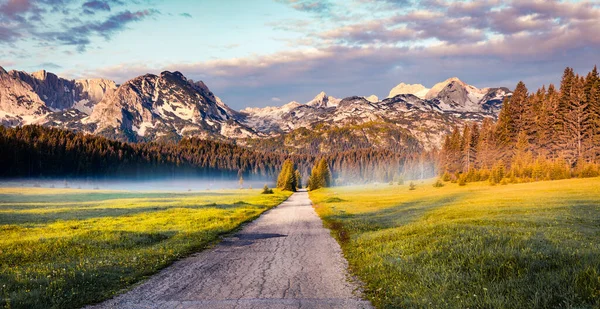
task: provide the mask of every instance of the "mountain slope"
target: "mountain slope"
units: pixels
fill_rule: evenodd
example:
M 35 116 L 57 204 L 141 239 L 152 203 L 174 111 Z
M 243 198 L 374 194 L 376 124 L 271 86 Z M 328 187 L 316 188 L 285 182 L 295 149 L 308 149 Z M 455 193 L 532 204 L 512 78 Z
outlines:
M 107 95 L 102 101 L 97 104 L 89 118 L 82 119 L 82 123 L 89 125 L 93 124 L 95 128 L 93 132 L 97 134 L 126 134 L 130 140 L 145 139 L 153 139 L 163 137 L 171 138 L 181 136 L 197 136 L 205 138 L 226 136 L 231 137 L 250 137 L 255 136 L 254 132 L 237 121 L 238 113 L 234 111 L 221 102 L 202 82 L 194 82 L 186 79 L 180 72 L 171 72 L 165 71 L 158 75 L 149 74 L 135 78 L 123 84 L 114 92 Z

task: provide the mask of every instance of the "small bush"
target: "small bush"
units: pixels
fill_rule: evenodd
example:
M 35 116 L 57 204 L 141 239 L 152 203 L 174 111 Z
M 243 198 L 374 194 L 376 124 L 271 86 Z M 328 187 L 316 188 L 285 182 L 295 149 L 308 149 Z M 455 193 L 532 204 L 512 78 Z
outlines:
M 444 184 L 442 180 L 440 179 L 438 179 L 433 185 L 433 187 L 438 188 L 440 188 L 444 186 Z
M 458 182 L 459 186 L 466 186 L 467 182 L 467 175 L 465 174 L 461 174 L 458 178 Z
M 416 189 L 416 185 L 412 182 L 410 182 L 409 186 L 409 190 L 414 190 Z
M 442 176 L 442 180 L 445 182 L 447 182 L 451 181 L 451 175 L 446 171 Z
M 326 203 L 335 203 L 342 202 L 346 201 L 337 197 L 331 197 L 323 201 Z
M 263 192 L 262 190 L 261 194 L 272 194 L 274 193 L 272 189 L 271 189 L 265 184 L 263 188 Z
M 404 185 L 404 178 L 403 176 L 399 176 L 397 180 L 398 185 Z

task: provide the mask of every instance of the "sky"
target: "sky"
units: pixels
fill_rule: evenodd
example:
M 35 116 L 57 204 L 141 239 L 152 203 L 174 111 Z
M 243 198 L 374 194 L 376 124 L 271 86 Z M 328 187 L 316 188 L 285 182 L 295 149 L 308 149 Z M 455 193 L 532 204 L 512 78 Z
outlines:
M 565 67 L 571 67 L 583 75 L 600 62 L 600 1 L 521 0 L 517 1 L 385 0 L 191 0 L 0 0 L 0 67 L 31 72 L 44 69 L 66 78 L 108 78 L 120 83 L 140 75 L 165 71 L 179 71 L 192 80 L 203 80 L 214 93 L 232 108 L 274 106 L 293 101 L 306 102 L 322 91 L 336 97 L 376 95 L 384 99 L 393 87 L 400 83 L 419 83 L 428 87 L 453 76 L 478 87 L 513 87 L 522 79 L 531 92 L 545 84 L 558 83 Z

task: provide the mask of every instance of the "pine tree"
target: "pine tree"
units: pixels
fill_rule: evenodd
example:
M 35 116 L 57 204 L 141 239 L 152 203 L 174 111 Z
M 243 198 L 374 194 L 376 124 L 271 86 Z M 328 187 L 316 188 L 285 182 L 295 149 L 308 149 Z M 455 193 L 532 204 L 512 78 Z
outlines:
M 463 131 L 461 138 L 460 153 L 461 151 L 461 162 L 460 160 L 461 166 L 460 171 L 464 172 L 468 172 L 470 168 L 471 161 L 472 157 L 471 146 L 472 133 L 471 126 L 467 124 L 464 126 Z
M 294 164 L 292 160 L 288 159 L 283 163 L 282 168 L 277 180 L 277 188 L 284 190 L 291 191 L 296 191 L 297 184 L 296 180 Z
M 485 118 L 482 123 L 477 144 L 477 153 L 476 164 L 477 168 L 482 169 L 490 169 L 494 163 L 498 156 L 497 153 L 497 138 L 496 133 L 497 131 L 496 126 L 491 118 Z
M 295 170 L 295 172 L 296 184 L 298 189 L 302 188 L 302 181 L 301 172 L 300 174 L 299 170 Z
M 569 121 L 569 126 L 573 144 L 574 161 L 579 165 L 583 164 L 583 155 L 586 132 L 585 128 L 588 121 L 588 114 L 586 113 L 587 105 L 584 90 L 584 86 L 585 82 L 583 78 L 577 78 L 572 91 L 570 106 L 571 111 Z
M 497 134 L 498 149 L 502 158 L 508 157 L 512 157 L 511 148 L 516 144 L 518 135 L 521 130 L 523 130 L 525 121 L 525 113 L 528 97 L 528 91 L 524 83 L 521 80 L 517 85 L 510 99 L 506 98 L 503 103 L 499 116 L 497 127 Z
M 327 187 L 331 186 L 332 179 L 330 170 L 327 161 L 323 158 L 317 162 L 313 168 L 311 174 L 309 178 L 309 190 L 315 190 L 323 187 Z
M 553 143 L 553 152 L 556 157 L 564 156 L 571 157 L 566 153 L 572 148 L 572 136 L 570 130 L 571 126 L 570 121 L 572 117 L 571 112 L 572 92 L 573 86 L 576 82 L 576 78 L 572 68 L 566 68 L 563 75 L 559 92 L 560 92 L 558 99 L 554 121 L 554 135 L 552 139 Z
M 600 153 L 600 77 L 596 66 L 594 66 L 593 70 L 587 75 L 584 87 L 584 92 L 586 104 L 585 109 L 585 113 L 587 116 L 584 126 L 585 126 L 584 147 L 584 155 L 588 162 L 596 162 Z

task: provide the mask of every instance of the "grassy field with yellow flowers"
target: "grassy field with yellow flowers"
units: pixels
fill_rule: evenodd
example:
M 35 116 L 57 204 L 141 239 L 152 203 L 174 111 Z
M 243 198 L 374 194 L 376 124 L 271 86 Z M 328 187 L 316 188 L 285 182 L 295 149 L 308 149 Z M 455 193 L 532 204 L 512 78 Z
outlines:
M 0 308 L 76 308 L 108 298 L 182 257 L 203 249 L 215 243 L 219 236 L 234 230 L 244 222 L 254 219 L 266 210 L 284 201 L 292 193 L 277 191 L 271 195 L 262 195 L 259 190 L 236 190 L 193 193 L 141 193 L 113 191 L 87 191 L 70 189 L 14 188 L 0 188 Z
M 432 187 L 433 181 L 417 182 L 415 190 L 409 190 L 409 185 L 383 185 L 363 187 L 341 187 L 315 190 L 310 193 L 316 209 L 341 245 L 352 270 L 365 284 L 366 294 L 377 308 L 600 308 L 600 178 L 592 178 L 492 186 L 487 183 L 471 183 L 463 187 L 449 183 L 440 188 Z

